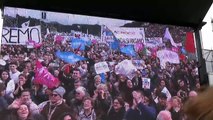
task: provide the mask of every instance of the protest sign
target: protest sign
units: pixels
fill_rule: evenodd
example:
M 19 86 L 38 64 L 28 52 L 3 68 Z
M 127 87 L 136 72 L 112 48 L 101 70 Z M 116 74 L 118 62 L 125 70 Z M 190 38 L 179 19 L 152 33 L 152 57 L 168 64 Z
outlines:
M 166 94 L 167 98 L 167 101 L 171 99 L 171 95 L 169 91 L 165 86 L 161 92 Z
M 145 39 L 145 35 L 144 28 L 138 27 L 131 28 L 125 27 L 108 27 L 110 31 L 112 31 L 113 34 L 120 42 L 128 44 L 131 43 L 137 43 L 142 41 L 143 43 Z
M 142 83 L 143 81 L 142 88 L 146 89 L 150 89 L 151 82 L 150 78 L 142 78 Z
M 94 65 L 96 73 L 98 74 L 103 73 L 109 72 L 110 71 L 107 63 L 105 62 L 101 62 L 97 63 Z
M 135 71 L 137 71 L 136 67 L 133 65 L 131 60 L 123 60 L 122 62 L 118 63 L 119 64 L 115 66 L 115 72 L 116 74 L 120 74 L 126 76 L 130 79 L 132 79 L 135 75 Z

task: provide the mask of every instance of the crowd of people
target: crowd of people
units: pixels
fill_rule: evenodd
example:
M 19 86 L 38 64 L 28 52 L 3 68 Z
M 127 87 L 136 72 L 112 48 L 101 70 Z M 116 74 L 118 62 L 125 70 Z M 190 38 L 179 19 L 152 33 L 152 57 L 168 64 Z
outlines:
M 131 79 L 124 74 L 116 74 L 114 66 L 125 59 L 130 60 L 136 59 L 118 51 L 110 49 L 105 43 L 95 43 L 88 47 L 83 51 L 76 49 L 75 50 L 70 47 L 69 41 L 61 43 L 54 42 L 54 35 L 49 34 L 42 42 L 42 46 L 40 48 L 32 49 L 22 45 L 1 45 L 1 52 L 2 58 L 0 62 L 0 113 L 1 119 L 8 120 L 94 120 L 177 120 L 184 120 L 188 117 L 184 114 L 183 105 L 189 98 L 193 100 L 200 88 L 197 64 L 195 60 L 181 60 L 179 64 L 174 64 L 167 62 L 165 68 L 161 67 L 159 58 L 155 56 L 146 54 L 142 52 L 137 52 L 136 58 L 144 61 L 143 69 L 139 69 L 134 73 L 134 77 Z M 34 82 L 36 63 L 37 60 L 43 64 L 54 77 L 58 78 L 60 82 L 55 88 L 48 88 L 47 86 Z M 66 63 L 55 55 L 54 53 L 59 50 L 72 52 L 88 59 L 74 64 Z M 110 71 L 103 74 L 97 74 L 94 68 L 94 64 L 103 61 L 115 63 L 110 66 Z M 143 78 L 150 78 L 151 81 L 150 88 L 143 88 Z M 164 92 L 165 87 L 169 92 Z

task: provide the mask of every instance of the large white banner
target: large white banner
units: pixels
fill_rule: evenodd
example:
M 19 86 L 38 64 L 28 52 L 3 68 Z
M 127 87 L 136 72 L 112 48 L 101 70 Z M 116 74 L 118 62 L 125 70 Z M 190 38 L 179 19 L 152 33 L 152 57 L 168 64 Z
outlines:
M 157 52 L 157 56 L 160 60 L 161 67 L 165 68 L 165 66 L 166 62 L 175 63 L 177 64 L 181 62 L 180 61 L 179 57 L 177 53 L 169 50 L 160 50 L 158 51 Z
M 98 62 L 100 63 L 96 63 L 94 66 L 95 70 L 97 74 L 105 73 L 110 71 L 107 63 L 105 62 Z
M 115 68 L 115 73 L 118 74 L 126 76 L 130 79 L 132 79 L 135 75 L 135 71 L 136 73 L 137 69 L 133 64 L 131 60 L 126 60 L 128 59 L 124 60 L 116 65 Z
M 108 27 L 112 32 L 118 40 L 119 40 L 123 43 L 129 44 L 133 43 L 144 42 L 145 38 L 145 35 L 144 28 L 140 28 L 136 27 L 135 28 L 121 27 Z
M 37 43 L 41 43 L 42 42 L 41 35 L 41 27 L 39 26 L 34 26 L 32 27 L 19 28 L 15 27 L 3 27 L 2 36 L 2 44 L 20 45 L 26 45 L 29 40 L 33 40 L 34 41 Z

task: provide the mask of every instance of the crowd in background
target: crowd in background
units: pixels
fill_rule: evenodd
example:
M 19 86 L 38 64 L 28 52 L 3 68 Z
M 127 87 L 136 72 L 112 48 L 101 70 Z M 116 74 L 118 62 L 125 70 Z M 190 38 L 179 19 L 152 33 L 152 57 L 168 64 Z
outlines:
M 22 45 L 1 45 L 1 53 L 2 57 L 0 67 L 0 115 L 2 119 L 9 120 L 67 120 L 156 120 L 185 120 L 186 118 L 183 111 L 183 104 L 189 99 L 193 99 L 197 94 L 200 88 L 197 64 L 196 60 L 191 60 L 186 57 L 185 60 L 181 60 L 179 64 L 174 64 L 167 62 L 164 69 L 161 67 L 159 58 L 155 56 L 147 54 L 143 52 L 137 52 L 137 56 L 135 58 L 126 55 L 118 51 L 110 49 L 106 43 L 94 43 L 83 51 L 77 49 L 75 50 L 70 47 L 70 42 L 66 41 L 62 43 L 56 43 L 54 40 L 54 34 L 49 34 L 45 39 L 43 36 L 42 46 L 36 49 L 32 49 Z M 34 83 L 36 63 L 38 59 L 48 70 L 53 75 L 60 80 L 60 84 L 54 88 L 48 88 L 47 86 L 40 84 Z M 130 80 L 126 75 L 115 74 L 115 65 L 126 59 L 130 60 L 139 59 L 144 61 L 143 69 L 139 69 L 134 73 L 134 77 Z M 63 61 L 54 54 L 57 50 L 64 51 L 69 51 L 88 59 L 74 64 L 70 64 Z M 94 67 L 94 63 L 105 61 L 108 63 L 113 62 L 114 64 L 110 65 L 110 72 L 104 73 L 104 76 L 96 73 Z M 143 88 L 142 78 L 151 78 L 151 85 L 149 89 Z M 149 29 L 146 34 L 148 36 L 154 34 L 159 34 L 155 30 Z M 164 92 L 162 92 L 164 88 L 167 88 L 171 96 Z

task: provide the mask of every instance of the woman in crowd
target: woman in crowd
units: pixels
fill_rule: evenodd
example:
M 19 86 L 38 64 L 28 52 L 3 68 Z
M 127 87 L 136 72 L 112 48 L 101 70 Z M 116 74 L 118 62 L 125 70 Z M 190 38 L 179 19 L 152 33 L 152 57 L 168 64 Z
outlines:
M 83 104 L 83 108 L 80 112 L 79 115 L 79 119 L 77 120 L 96 120 L 96 114 L 93 108 L 94 106 L 94 102 L 92 98 L 88 97 L 86 97 L 85 99 L 84 97 Z
M 21 104 L 18 109 L 11 111 L 11 114 L 8 115 L 5 120 L 33 120 L 32 116 L 30 115 L 30 111 L 29 107 L 25 104 Z
M 108 113 L 107 116 L 107 120 L 123 120 L 125 112 L 124 103 L 124 101 L 122 97 L 116 97 L 113 102 L 111 108 L 110 108 Z
M 0 82 L 4 83 L 6 87 L 5 94 L 6 99 L 7 97 L 8 102 L 13 102 L 11 101 L 15 98 L 14 97 L 13 93 L 15 89 L 15 85 L 14 81 L 10 79 L 9 72 L 5 70 L 4 71 L 3 70 L 1 74 L 1 78 Z
M 18 78 L 18 82 L 15 86 L 14 96 L 17 97 L 19 97 L 21 93 L 21 91 L 22 91 L 27 88 L 26 85 L 27 87 L 26 81 L 26 77 L 22 74 L 20 74 Z M 30 89 L 30 88 L 29 87 L 29 89 Z
M 172 120 L 182 120 L 183 119 L 183 115 L 182 104 L 181 98 L 177 97 L 179 96 L 176 96 L 172 97 L 171 103 L 171 107 L 170 111 L 172 116 Z

